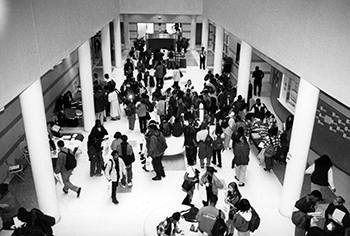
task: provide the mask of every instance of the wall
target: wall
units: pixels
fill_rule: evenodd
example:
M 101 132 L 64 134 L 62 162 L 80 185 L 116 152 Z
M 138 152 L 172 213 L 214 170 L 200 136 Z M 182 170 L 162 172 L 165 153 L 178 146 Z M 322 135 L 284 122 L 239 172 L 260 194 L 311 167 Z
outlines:
M 7 169 L 3 162 L 7 159 L 13 160 L 16 159 L 21 158 L 21 152 L 19 148 L 19 144 L 25 137 L 19 97 L 17 97 L 9 103 L 3 113 L 0 113 L 0 145 L 1 149 L 0 158 L 0 183 L 7 177 Z M 58 96 L 68 90 L 73 91 L 76 83 L 79 81 L 78 64 L 78 58 L 77 51 L 74 51 L 71 55 L 63 60 L 61 64 L 55 66 L 53 70 L 50 70 L 41 77 L 43 96 L 47 122 L 51 119 L 55 102 Z
M 127 1 L 120 1 L 120 13 L 125 14 L 140 14 L 171 15 L 202 15 L 203 4 L 203 0 L 190 0 L 192 1 L 184 0 L 146 0 L 148 1 L 142 0 L 129 0 Z
M 0 84 L 0 107 L 4 106 L 16 97 L 38 78 L 73 51 L 84 42 L 94 35 L 108 22 L 114 19 L 119 13 L 119 1 L 113 0 L 104 0 L 102 5 L 100 1 L 90 0 L 77 0 L 73 1 L 63 0 L 62 1 L 50 0 L 43 1 L 39 0 L 21 1 L 23 0 L 2 0 L 0 4 L 1 8 L 0 21 L 0 50 L 2 54 L 0 61 L 1 80 L 9 82 Z
M 261 52 L 319 88 L 346 105 L 350 107 L 350 97 L 347 93 L 350 83 L 348 76 L 350 72 L 350 33 L 348 25 L 350 21 L 350 3 L 346 0 L 303 0 L 287 1 L 273 0 L 265 1 L 249 0 L 245 1 L 233 0 L 220 0 L 216 1 L 204 0 L 203 7 L 203 14 L 211 20 Z

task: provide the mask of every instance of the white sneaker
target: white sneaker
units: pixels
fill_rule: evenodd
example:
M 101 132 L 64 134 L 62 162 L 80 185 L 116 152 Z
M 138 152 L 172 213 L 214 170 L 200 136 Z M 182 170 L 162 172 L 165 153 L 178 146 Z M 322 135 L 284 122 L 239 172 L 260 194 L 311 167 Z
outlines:
M 128 184 L 128 187 L 132 187 L 133 185 L 132 181 L 131 183 L 130 181 Z

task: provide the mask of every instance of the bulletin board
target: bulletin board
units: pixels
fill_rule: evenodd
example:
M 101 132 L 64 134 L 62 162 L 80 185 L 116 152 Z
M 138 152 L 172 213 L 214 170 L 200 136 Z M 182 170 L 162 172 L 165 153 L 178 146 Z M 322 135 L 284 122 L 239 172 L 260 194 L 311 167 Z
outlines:
M 337 101 L 325 94 L 321 93 L 317 108 L 314 127 L 311 144 L 311 148 L 320 155 L 327 154 L 331 159 L 334 165 L 341 170 L 350 175 L 350 108 Z

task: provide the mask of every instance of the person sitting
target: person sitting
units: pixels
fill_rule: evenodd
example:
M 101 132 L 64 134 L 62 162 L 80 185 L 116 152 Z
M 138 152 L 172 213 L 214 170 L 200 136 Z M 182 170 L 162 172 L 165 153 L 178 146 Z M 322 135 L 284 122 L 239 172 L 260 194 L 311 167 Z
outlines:
M 12 228 L 10 227 L 14 225 L 14 221 L 13 219 L 16 215 L 17 217 L 18 209 L 21 207 L 19 202 L 15 196 L 10 190 L 9 192 L 8 184 L 4 183 L 3 183 L 1 184 L 0 185 L 0 215 L 2 219 L 3 223 L 3 229 L 10 229 Z
M 325 212 L 325 219 L 326 217 L 325 225 L 325 229 L 327 233 L 327 235 L 332 236 L 344 236 L 345 234 L 345 229 L 349 228 L 350 226 L 350 217 L 349 212 L 345 207 L 344 205 L 345 201 L 343 197 L 339 196 L 338 196 L 332 201 L 334 202 L 330 203 Z M 341 213 L 339 218 L 336 216 L 340 214 L 338 214 L 336 212 Z
M 165 236 L 169 236 L 179 234 L 183 231 L 179 229 L 178 224 L 179 221 L 181 216 L 180 212 L 174 212 L 171 217 L 167 217 L 165 221 L 161 222 L 157 227 L 157 234 L 160 235 Z
M 43 212 L 38 209 L 34 208 L 29 212 L 24 208 L 23 207 L 19 208 L 17 216 L 19 220 L 25 223 L 25 225 L 21 227 L 16 229 L 14 235 L 33 235 L 27 233 L 32 232 L 37 232 L 44 233 L 44 235 L 48 236 L 52 236 L 53 234 L 52 226 L 56 223 L 56 221 L 54 217 L 44 214 Z
M 180 137 L 183 133 L 184 127 L 183 123 L 180 118 L 181 117 L 176 117 L 174 123 L 172 125 L 172 135 L 175 137 Z

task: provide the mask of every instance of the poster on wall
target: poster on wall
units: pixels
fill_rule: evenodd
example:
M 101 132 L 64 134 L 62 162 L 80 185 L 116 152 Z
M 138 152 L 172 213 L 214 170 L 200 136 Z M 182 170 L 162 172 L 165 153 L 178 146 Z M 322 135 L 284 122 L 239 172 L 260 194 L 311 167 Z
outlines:
M 314 128 L 311 143 L 311 148 L 320 155 L 327 154 L 330 158 L 335 166 L 350 175 L 350 155 L 349 157 L 350 149 L 350 109 L 337 101 L 329 97 L 323 93 L 321 93 L 316 112 Z

